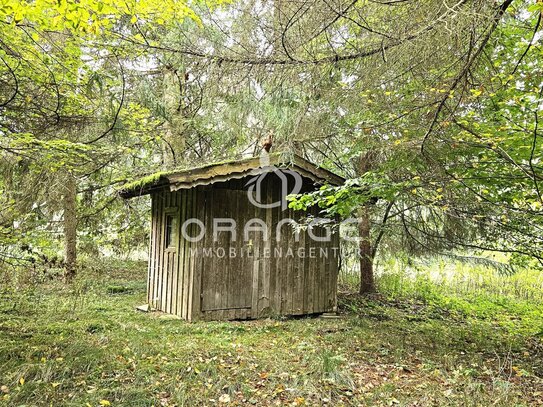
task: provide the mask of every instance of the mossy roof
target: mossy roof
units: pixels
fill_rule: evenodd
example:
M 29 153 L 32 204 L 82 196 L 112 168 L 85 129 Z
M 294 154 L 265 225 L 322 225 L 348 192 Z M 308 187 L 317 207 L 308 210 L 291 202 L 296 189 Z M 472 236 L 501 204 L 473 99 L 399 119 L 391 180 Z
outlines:
M 275 153 L 265 156 L 211 163 L 201 166 L 186 168 L 180 168 L 167 171 L 162 171 L 150 174 L 125 184 L 119 190 L 120 197 L 129 198 L 152 193 L 154 191 L 168 187 L 173 190 L 193 188 L 199 185 L 204 185 L 252 176 L 268 171 L 270 167 L 282 169 L 289 169 L 294 171 L 318 184 L 342 185 L 344 179 L 328 170 L 320 167 L 297 155 L 280 153 Z

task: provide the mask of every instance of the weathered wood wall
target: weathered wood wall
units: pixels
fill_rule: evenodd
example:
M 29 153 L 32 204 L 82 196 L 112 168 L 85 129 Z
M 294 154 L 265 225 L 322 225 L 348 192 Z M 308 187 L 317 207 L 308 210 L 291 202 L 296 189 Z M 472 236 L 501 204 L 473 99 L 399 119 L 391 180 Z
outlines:
M 338 251 L 331 248 L 339 246 L 339 236 L 334 234 L 331 242 L 314 242 L 307 232 L 301 232 L 298 243 L 289 225 L 282 225 L 281 237 L 277 242 L 275 234 L 278 223 L 285 218 L 299 219 L 307 214 L 288 209 L 282 212 L 281 208 L 264 209 L 253 206 L 247 198 L 245 187 L 246 180 L 233 180 L 228 182 L 172 192 L 167 190 L 153 194 L 152 205 L 152 228 L 150 250 L 148 289 L 148 301 L 153 308 L 176 315 L 188 320 L 243 319 L 281 314 L 296 315 L 319 313 L 333 310 L 336 305 L 338 262 Z M 181 227 L 184 221 L 190 218 L 200 219 L 205 225 L 205 238 L 198 242 L 190 242 L 181 237 Z M 237 222 L 237 239 L 232 243 L 230 232 L 219 232 L 215 240 L 213 234 L 213 219 L 232 218 Z M 249 232 L 249 241 L 244 240 L 243 225 L 252 218 L 263 219 L 272 236 L 265 240 L 260 231 Z M 175 214 L 177 218 L 174 242 L 170 247 L 165 247 L 165 223 L 167 214 Z M 267 192 L 266 200 L 270 202 L 281 197 L 280 185 L 271 178 L 264 186 Z M 197 236 L 199 229 L 195 224 L 189 228 L 189 236 Z M 305 249 L 305 258 L 298 257 L 298 249 Z M 317 228 L 314 235 L 323 235 L 324 231 Z M 290 247 L 294 255 L 285 255 Z M 327 250 L 327 255 L 323 256 L 320 249 Z M 230 257 L 230 250 L 235 250 L 235 256 Z M 310 214 L 317 216 L 319 211 L 315 210 Z M 309 256 L 313 247 L 315 257 Z M 276 256 L 281 249 L 283 256 Z M 224 256 L 216 255 L 223 250 Z
M 152 212 L 150 248 L 148 275 L 148 303 L 154 308 L 169 313 L 177 315 L 185 319 L 190 319 L 191 312 L 194 277 L 192 273 L 194 260 L 190 255 L 190 247 L 191 243 L 181 238 L 181 226 L 185 219 L 197 216 L 198 212 L 195 202 L 196 194 L 194 190 L 184 190 L 175 192 L 164 191 L 152 195 Z M 173 247 L 165 247 L 165 240 L 166 236 L 165 225 L 167 214 L 176 217 L 175 228 L 173 235 Z

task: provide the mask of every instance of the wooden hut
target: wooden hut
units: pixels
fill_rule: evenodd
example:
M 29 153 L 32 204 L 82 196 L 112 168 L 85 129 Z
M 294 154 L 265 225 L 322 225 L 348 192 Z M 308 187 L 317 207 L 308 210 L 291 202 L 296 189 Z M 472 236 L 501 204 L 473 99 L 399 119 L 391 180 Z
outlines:
M 339 185 L 343 182 L 342 178 L 299 157 L 272 154 L 262 157 L 208 165 L 198 168 L 160 173 L 126 185 L 120 192 L 124 199 L 149 193 L 152 198 L 151 232 L 148 274 L 148 302 L 151 308 L 175 315 L 187 320 L 251 319 L 267 316 L 312 314 L 334 311 L 336 307 L 336 296 L 339 255 L 339 238 L 337 232 L 323 226 L 312 226 L 300 231 L 292 227 L 292 221 L 297 222 L 309 215 L 318 216 L 318 209 L 307 212 L 295 211 L 286 206 L 287 194 L 311 191 L 325 183 Z

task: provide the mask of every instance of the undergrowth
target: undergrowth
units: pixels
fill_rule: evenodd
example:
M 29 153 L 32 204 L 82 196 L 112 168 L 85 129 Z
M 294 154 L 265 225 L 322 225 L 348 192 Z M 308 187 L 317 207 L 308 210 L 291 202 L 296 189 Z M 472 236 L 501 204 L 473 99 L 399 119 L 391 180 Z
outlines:
M 437 281 L 434 276 L 405 277 L 391 273 L 379 277 L 380 296 L 364 297 L 342 293 L 339 302 L 341 318 L 270 319 L 244 322 L 208 322 L 188 323 L 157 313 L 140 313 L 134 309 L 145 301 L 145 265 L 140 263 L 112 262 L 93 262 L 82 269 L 73 284 L 66 286 L 56 278 L 20 285 L 18 290 L 5 290 L 0 305 L 0 402 L 6 406 L 105 406 L 280 405 L 312 405 L 487 406 L 538 405 L 543 398 L 543 347 L 538 331 L 541 325 L 540 302 L 535 297 L 495 296 L 495 290 L 507 288 L 507 282 L 487 290 L 450 289 L 451 282 Z

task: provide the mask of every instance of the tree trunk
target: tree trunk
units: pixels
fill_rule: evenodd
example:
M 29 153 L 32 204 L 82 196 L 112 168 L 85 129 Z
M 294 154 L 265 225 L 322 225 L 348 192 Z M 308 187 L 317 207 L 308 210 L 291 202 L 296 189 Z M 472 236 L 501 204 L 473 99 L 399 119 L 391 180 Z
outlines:
M 77 249 L 76 250 L 77 238 L 77 214 L 76 201 L 77 189 L 76 180 L 73 175 L 68 173 L 65 178 L 63 198 L 64 220 L 64 238 L 65 260 L 65 275 L 66 281 L 70 281 L 75 277 L 76 273 Z
M 359 244 L 360 272 L 360 286 L 359 290 L 360 294 L 372 293 L 376 291 L 373 270 L 373 257 L 371 239 L 370 233 L 371 229 L 369 207 L 366 205 L 359 210 L 359 218 L 358 222 L 359 236 L 360 239 Z
M 373 265 L 374 253 L 372 249 L 370 209 L 372 203 L 368 202 L 358 210 L 359 248 L 360 270 L 360 285 L 359 290 L 360 294 L 372 293 L 376 291 L 373 269 Z M 360 155 L 357 170 L 358 176 L 362 176 L 372 169 L 375 159 L 374 151 L 370 150 L 365 153 Z
M 164 92 L 163 99 L 164 107 L 167 117 L 165 124 L 165 132 L 163 140 L 167 144 L 163 154 L 166 168 L 176 168 L 183 159 L 183 153 L 185 149 L 185 139 L 184 134 L 185 124 L 184 99 L 187 93 L 187 73 L 178 72 L 170 68 L 165 70 L 163 82 Z

